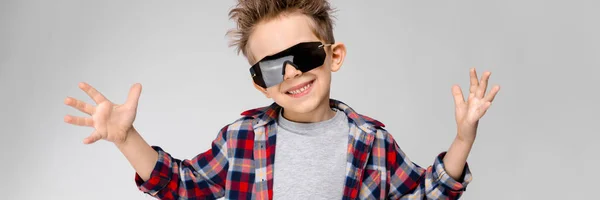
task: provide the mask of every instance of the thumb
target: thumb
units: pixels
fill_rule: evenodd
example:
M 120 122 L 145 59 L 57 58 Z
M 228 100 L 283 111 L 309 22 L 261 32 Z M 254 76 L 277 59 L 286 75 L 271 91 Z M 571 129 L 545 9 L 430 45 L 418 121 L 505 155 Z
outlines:
M 455 105 L 457 106 L 461 105 L 465 102 L 462 91 L 460 87 L 461 86 L 455 85 L 452 88 L 452 92 L 454 99 Z
M 102 139 L 101 133 L 100 135 L 99 133 L 95 131 L 95 132 L 90 135 L 91 136 L 86 137 L 83 141 L 84 144 L 90 144 L 94 143 L 99 140 Z
M 127 100 L 126 99 L 126 104 L 135 108 L 137 108 L 138 103 L 141 93 L 142 87 L 140 83 L 135 83 L 130 89 Z

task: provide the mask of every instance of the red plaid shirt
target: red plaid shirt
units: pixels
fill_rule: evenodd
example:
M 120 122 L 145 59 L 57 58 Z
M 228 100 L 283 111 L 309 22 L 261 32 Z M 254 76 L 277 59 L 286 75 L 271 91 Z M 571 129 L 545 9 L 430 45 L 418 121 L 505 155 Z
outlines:
M 149 179 L 145 182 L 136 174 L 135 181 L 141 191 L 160 199 L 214 199 L 223 197 L 227 199 L 272 199 L 273 179 L 273 172 L 276 144 L 277 118 L 280 106 L 275 103 L 269 106 L 245 111 L 243 117 L 221 129 L 217 137 L 212 143 L 212 148 L 189 160 L 176 159 L 159 147 L 152 146 L 158 152 L 159 158 Z M 458 199 L 472 178 L 467 164 L 460 181 L 456 181 L 445 172 L 443 162 L 444 152 L 439 155 L 431 166 L 425 169 L 410 161 L 389 133 L 384 129 L 384 125 L 380 122 L 358 113 L 342 102 L 331 99 L 330 105 L 345 112 L 350 127 L 345 181 L 343 195 L 344 199 Z

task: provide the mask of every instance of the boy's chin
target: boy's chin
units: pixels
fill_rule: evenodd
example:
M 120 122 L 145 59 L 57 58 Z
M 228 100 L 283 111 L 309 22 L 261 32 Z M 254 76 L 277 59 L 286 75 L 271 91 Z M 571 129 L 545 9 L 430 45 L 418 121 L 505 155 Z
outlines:
M 281 101 L 285 101 L 283 102 L 275 102 L 282 106 L 285 110 L 287 110 L 291 111 L 295 113 L 309 113 L 315 110 L 319 107 L 319 105 L 323 103 L 324 100 L 328 105 L 329 103 L 329 99 L 326 99 L 322 97 L 319 97 L 315 95 L 301 101 L 289 100 L 291 99 L 286 98 Z

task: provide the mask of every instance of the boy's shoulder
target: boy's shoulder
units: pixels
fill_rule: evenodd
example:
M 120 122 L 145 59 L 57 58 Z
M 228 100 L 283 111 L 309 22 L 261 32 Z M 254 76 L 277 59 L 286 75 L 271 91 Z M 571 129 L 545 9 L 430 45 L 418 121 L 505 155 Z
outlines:
M 358 114 L 359 116 L 365 120 L 365 122 L 366 122 L 376 127 L 381 128 L 385 127 L 385 123 L 384 125 L 382 122 L 368 116 L 360 114 Z

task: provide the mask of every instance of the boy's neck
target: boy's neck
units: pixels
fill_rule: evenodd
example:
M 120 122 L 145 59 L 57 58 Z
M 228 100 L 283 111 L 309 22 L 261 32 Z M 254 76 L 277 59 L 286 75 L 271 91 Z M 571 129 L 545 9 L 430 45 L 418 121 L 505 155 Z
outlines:
M 334 117 L 336 113 L 330 106 L 328 100 L 322 102 L 319 106 L 313 110 L 309 112 L 305 113 L 296 113 L 292 111 L 284 109 L 283 113 L 283 117 L 288 120 L 291 121 L 299 123 L 313 123 L 318 122 L 325 121 Z

